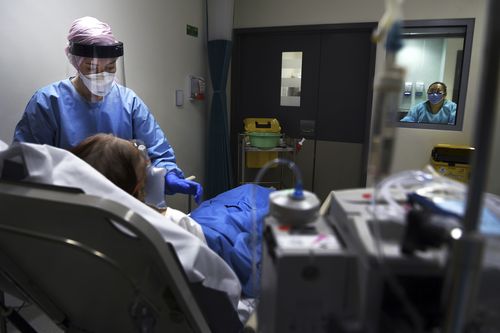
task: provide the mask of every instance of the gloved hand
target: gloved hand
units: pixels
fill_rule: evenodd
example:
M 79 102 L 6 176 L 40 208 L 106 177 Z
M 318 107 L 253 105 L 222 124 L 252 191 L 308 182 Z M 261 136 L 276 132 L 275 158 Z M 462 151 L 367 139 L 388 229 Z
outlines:
M 180 178 L 173 172 L 168 172 L 165 177 L 165 194 L 169 194 L 180 193 L 193 195 L 196 203 L 200 203 L 203 194 L 203 190 L 202 186 L 198 183 L 193 181 Z

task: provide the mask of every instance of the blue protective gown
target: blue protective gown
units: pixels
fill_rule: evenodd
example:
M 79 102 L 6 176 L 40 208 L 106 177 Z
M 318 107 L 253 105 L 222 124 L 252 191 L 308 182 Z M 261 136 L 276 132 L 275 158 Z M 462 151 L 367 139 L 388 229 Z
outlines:
M 38 90 L 29 101 L 22 118 L 15 128 L 14 141 L 27 142 L 50 145 L 66 149 L 70 149 L 89 136 L 99 133 L 108 133 L 124 139 L 138 139 L 143 141 L 148 148 L 148 153 L 154 166 L 166 168 L 167 172 L 174 171 L 179 177 L 184 178 L 183 174 L 176 164 L 174 151 L 163 132 L 145 104 L 132 90 L 117 84 L 114 84 L 109 94 L 104 97 L 102 101 L 96 102 L 89 102 L 78 93 L 69 78 L 51 84 Z
M 271 189 L 251 184 L 246 184 L 222 193 L 214 198 L 204 202 L 189 215 L 200 224 L 202 228 L 209 247 L 224 259 L 237 275 L 242 286 L 242 292 L 244 296 L 253 298 L 257 296 L 252 277 L 252 260 L 253 250 L 255 245 L 257 273 L 257 283 L 259 283 L 262 247 L 262 229 L 264 216 L 268 213 L 269 205 L 269 195 L 272 191 Z M 254 229 L 252 209 L 255 204 L 255 227 Z M 256 232 L 256 237 L 251 236 Z
M 412 107 L 406 116 L 399 121 L 404 122 L 432 123 L 450 124 L 455 125 L 456 111 L 456 103 L 448 100 L 445 100 L 440 110 L 434 115 L 431 111 L 430 105 L 428 101 L 422 102 Z

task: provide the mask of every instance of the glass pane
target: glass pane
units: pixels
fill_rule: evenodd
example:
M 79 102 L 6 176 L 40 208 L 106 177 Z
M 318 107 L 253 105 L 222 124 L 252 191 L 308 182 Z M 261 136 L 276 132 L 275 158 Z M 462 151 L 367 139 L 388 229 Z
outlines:
M 460 37 L 430 37 L 426 38 L 408 38 L 404 40 L 404 47 L 398 52 L 396 62 L 406 68 L 406 80 L 401 97 L 399 120 L 403 122 L 436 123 L 454 125 L 456 120 L 456 107 L 458 100 L 459 81 L 461 73 L 464 38 Z M 428 100 L 428 90 L 437 90 L 429 85 L 435 82 L 443 82 L 446 86 L 446 95 L 442 95 L 441 99 L 433 104 Z
M 301 83 L 302 71 L 302 62 L 303 52 L 296 51 L 298 52 L 282 52 L 281 81 L 281 99 L 280 106 L 294 106 L 299 107 L 300 105 Z

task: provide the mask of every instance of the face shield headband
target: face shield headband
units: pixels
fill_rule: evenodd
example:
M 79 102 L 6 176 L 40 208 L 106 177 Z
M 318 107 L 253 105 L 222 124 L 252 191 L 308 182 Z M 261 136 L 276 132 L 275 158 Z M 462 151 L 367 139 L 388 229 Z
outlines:
M 74 42 L 69 42 L 68 52 L 73 55 L 82 57 L 91 58 L 117 58 L 123 56 L 123 43 L 119 42 L 115 44 L 109 45 L 90 45 Z

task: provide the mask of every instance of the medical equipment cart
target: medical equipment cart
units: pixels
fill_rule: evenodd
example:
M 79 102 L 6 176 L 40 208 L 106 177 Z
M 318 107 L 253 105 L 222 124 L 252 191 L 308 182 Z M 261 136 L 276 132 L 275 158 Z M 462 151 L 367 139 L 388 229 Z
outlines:
M 296 139 L 286 137 L 283 133 L 280 137 L 279 145 L 273 148 L 267 148 L 267 149 L 255 147 L 251 145 L 248 134 L 241 132 L 238 136 L 238 184 L 253 183 L 257 173 L 263 165 L 274 158 L 284 158 L 295 162 L 296 152 Z M 264 186 L 272 186 L 280 189 L 291 185 L 293 175 L 284 169 L 284 165 L 273 167 L 274 170 L 269 172 L 271 178 L 264 179 L 258 183 Z M 258 157 L 259 154 L 264 157 Z

